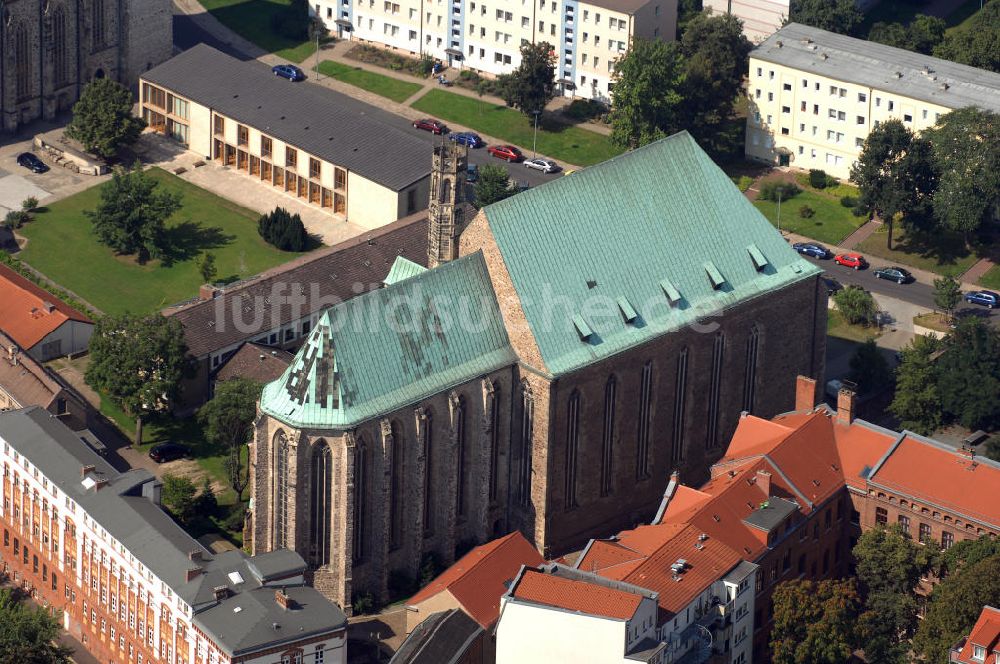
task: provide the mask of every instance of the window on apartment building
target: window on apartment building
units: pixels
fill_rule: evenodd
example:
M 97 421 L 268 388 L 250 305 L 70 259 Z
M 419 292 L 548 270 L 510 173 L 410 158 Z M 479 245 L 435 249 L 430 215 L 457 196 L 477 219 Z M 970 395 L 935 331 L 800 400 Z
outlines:
M 867 94 L 865 93 L 858 93 L 857 97 L 859 103 L 863 103 L 867 102 Z
M 856 116 L 856 124 L 861 125 L 865 124 L 865 118 L 866 117 L 858 115 L 860 116 Z
M 919 542 L 926 543 L 930 541 L 932 536 L 931 531 L 931 526 L 928 524 L 920 523 L 918 527 L 919 537 Z
M 798 153 L 799 155 L 803 155 L 804 153 L 804 146 L 799 145 L 798 148 Z
M 782 135 L 786 136 L 790 134 L 790 132 L 788 128 L 786 127 L 782 127 L 781 130 L 781 135 Z
M 808 80 L 806 79 L 802 79 L 802 88 L 808 88 Z
M 783 90 L 787 91 L 791 91 L 792 87 L 791 83 L 783 83 Z
M 769 80 L 773 80 L 775 76 L 775 72 L 773 70 L 769 70 Z
M 799 127 L 799 131 L 803 133 L 805 132 L 805 127 L 806 127 L 804 123 L 800 123 Z
M 759 77 L 761 77 L 763 75 L 763 71 L 761 67 L 757 67 L 756 71 L 756 75 Z
M 417 31 L 413 30 L 409 30 L 408 33 L 408 40 L 413 41 L 417 40 L 418 36 Z
M 790 114 L 791 110 L 792 109 L 788 106 L 782 106 L 782 113 L 785 114 Z
M 814 104 L 813 107 L 813 113 L 814 115 L 818 115 L 819 113 L 819 106 L 818 104 Z
M 948 531 L 942 531 L 941 538 L 941 545 L 942 549 L 947 549 L 951 548 L 954 544 L 954 534 Z
M 320 160 L 319 160 L 310 156 L 309 161 L 309 173 L 311 178 L 320 178 L 321 167 Z
M 828 109 L 828 117 L 832 119 L 836 119 L 837 115 L 837 113 L 836 109 L 832 108 Z
M 239 146 L 248 146 L 248 140 L 249 132 L 247 127 L 243 125 L 238 125 L 237 142 Z
M 898 515 L 898 523 L 904 532 L 909 533 L 910 531 L 910 520 L 908 516 L 904 515 Z
M 770 125 L 773 123 L 773 116 L 769 114 L 766 118 L 766 122 L 769 126 Z
M 888 100 L 887 103 L 887 110 L 889 111 L 893 111 L 894 109 L 894 101 L 892 100 Z
M 213 129 L 215 134 L 220 135 L 224 133 L 224 129 L 225 123 L 224 118 L 218 115 L 214 115 Z
M 837 114 L 837 120 L 840 121 L 846 121 L 846 112 L 842 111 L 838 111 Z
M 285 163 L 286 167 L 293 168 L 297 167 L 297 150 L 286 146 L 285 151 Z
M 881 107 L 881 101 L 882 101 L 880 97 L 876 97 L 875 100 L 875 106 L 877 107 Z
M 911 114 L 904 114 L 903 118 L 904 122 L 909 123 L 913 121 L 913 118 Z

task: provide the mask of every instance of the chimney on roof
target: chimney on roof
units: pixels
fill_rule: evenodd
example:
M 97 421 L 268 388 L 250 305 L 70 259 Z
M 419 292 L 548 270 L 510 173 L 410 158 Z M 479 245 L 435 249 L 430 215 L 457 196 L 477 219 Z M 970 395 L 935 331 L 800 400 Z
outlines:
M 204 301 L 212 300 L 218 296 L 220 292 L 216 287 L 211 284 L 203 284 L 199 289 L 199 300 Z
M 194 567 L 186 570 L 185 575 L 185 582 L 189 582 L 196 577 L 202 573 L 202 568 L 198 567 Z
M 54 304 L 50 302 L 46 301 L 44 301 L 42 306 L 46 313 L 52 313 L 55 309 L 56 308 Z
M 202 552 L 198 550 L 193 550 L 188 553 L 189 560 L 198 562 L 202 561 Z
M 90 473 L 95 471 L 95 466 L 92 464 L 88 464 L 81 467 L 81 479 L 84 479 Z
M 275 601 L 282 609 L 289 610 L 294 610 L 297 606 L 295 600 L 288 596 L 288 595 L 283 588 L 275 590 Z
M 812 410 L 815 406 L 817 402 L 817 384 L 815 379 L 802 375 L 798 375 L 796 379 L 795 411 L 805 411 Z
M 95 482 L 94 487 L 95 492 L 98 491 L 109 483 L 109 481 L 106 477 L 102 476 L 97 478 Z
M 229 597 L 230 592 L 228 587 L 224 585 L 213 587 L 213 595 L 215 600 L 220 601 L 225 599 Z
M 856 402 L 856 396 L 854 391 L 842 387 L 838 393 L 837 402 L 837 412 L 836 419 L 837 423 L 848 425 L 853 422 Z
M 771 473 L 761 469 L 756 472 L 756 484 L 763 492 L 765 496 L 770 496 Z

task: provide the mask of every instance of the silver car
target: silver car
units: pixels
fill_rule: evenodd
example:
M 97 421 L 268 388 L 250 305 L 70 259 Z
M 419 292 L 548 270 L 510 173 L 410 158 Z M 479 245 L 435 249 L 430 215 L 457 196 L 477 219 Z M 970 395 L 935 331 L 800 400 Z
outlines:
M 525 167 L 541 171 L 547 174 L 557 172 L 560 168 L 557 163 L 551 160 L 542 158 L 534 158 L 536 159 L 525 160 L 523 163 Z

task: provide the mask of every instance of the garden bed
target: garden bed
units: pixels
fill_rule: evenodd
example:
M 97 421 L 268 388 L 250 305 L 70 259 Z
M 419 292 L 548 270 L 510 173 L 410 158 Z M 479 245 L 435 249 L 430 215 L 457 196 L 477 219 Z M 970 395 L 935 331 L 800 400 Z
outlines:
M 345 57 L 395 71 L 407 73 L 417 77 L 427 78 L 431 73 L 434 62 L 428 55 L 420 59 L 402 55 L 391 50 L 372 45 L 359 43 L 345 53 Z

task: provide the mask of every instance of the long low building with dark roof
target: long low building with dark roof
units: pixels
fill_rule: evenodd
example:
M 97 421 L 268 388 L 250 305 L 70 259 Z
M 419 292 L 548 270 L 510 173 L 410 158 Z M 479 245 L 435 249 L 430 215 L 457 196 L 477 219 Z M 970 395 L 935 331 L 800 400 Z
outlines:
M 144 468 L 119 473 L 54 416 L 38 407 L 0 413 L 0 456 L 4 465 L 3 502 L 0 511 L 3 545 L 0 551 L 4 571 L 41 603 L 61 609 L 64 627 L 101 662 L 236 662 L 252 664 L 292 662 L 346 663 L 346 614 L 303 581 L 307 565 L 296 552 L 281 549 L 251 558 L 238 549 L 214 555 L 186 533 L 159 505 L 160 483 Z
M 276 77 L 263 63 L 241 61 L 202 43 L 141 75 L 141 113 L 149 127 L 184 144 L 191 151 L 246 173 L 249 177 L 308 202 L 344 220 L 368 228 L 378 227 L 426 208 L 429 189 L 430 161 L 426 144 L 408 133 L 346 108 L 344 96 L 308 82 L 294 84 Z

